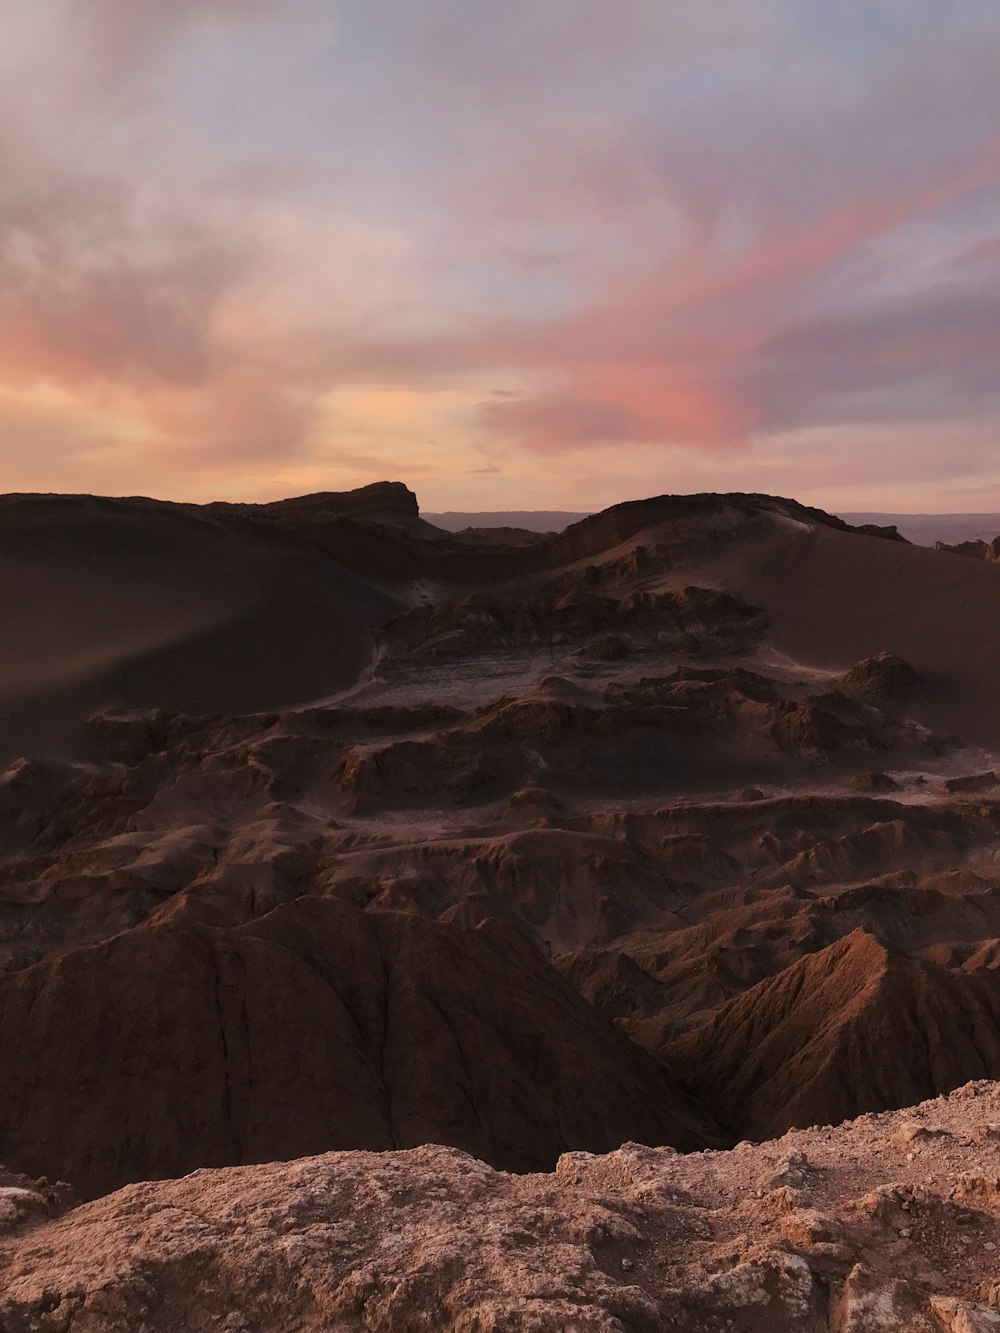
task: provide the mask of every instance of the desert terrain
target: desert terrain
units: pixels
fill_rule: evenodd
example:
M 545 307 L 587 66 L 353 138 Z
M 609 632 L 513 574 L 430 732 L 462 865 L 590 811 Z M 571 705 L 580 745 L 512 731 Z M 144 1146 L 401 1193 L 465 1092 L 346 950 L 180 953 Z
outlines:
M 1000 563 L 984 554 L 912 545 L 887 526 L 855 526 L 791 500 L 749 494 L 662 496 L 615 506 L 558 532 L 435 526 L 402 483 L 252 506 L 20 495 L 0 498 L 0 1138 L 0 1328 L 23 1331 L 408 1329 L 987 1330 L 1000 1327 L 1000 959 Z

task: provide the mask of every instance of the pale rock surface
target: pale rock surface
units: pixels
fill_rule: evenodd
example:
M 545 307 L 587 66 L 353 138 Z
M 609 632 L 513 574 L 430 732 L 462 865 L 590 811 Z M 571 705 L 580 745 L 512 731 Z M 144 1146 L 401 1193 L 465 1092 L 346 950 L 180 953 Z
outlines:
M 687 1155 L 630 1143 L 605 1156 L 567 1152 L 553 1174 L 504 1174 L 453 1148 L 427 1146 L 404 1152 L 327 1154 L 286 1163 L 197 1171 L 181 1180 L 134 1184 L 98 1201 L 71 1208 L 60 1189 L 5 1176 L 0 1235 L 0 1327 L 7 1333 L 156 1333 L 223 1329 L 230 1333 L 397 1333 L 447 1329 L 462 1333 L 554 1332 L 647 1333 L 671 1328 L 707 1333 L 995 1333 L 1000 1327 L 1000 1136 L 1000 1084 L 983 1081 L 903 1112 L 866 1115 L 838 1127 L 792 1131 L 779 1141 Z

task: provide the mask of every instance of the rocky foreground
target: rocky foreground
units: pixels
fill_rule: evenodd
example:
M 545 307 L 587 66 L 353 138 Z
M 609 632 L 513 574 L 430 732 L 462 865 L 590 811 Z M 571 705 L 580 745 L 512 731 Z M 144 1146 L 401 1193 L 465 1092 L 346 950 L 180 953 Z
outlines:
M 795 1130 L 774 1142 L 686 1154 L 629 1143 L 606 1155 L 565 1153 L 552 1174 L 504 1174 L 455 1149 L 433 1146 L 392 1153 L 332 1153 L 291 1162 L 196 1172 L 177 1181 L 133 1184 L 99 1201 L 72 1207 L 64 1188 L 9 1175 L 0 1191 L 0 1325 L 6 1333 L 97 1333 L 223 1329 L 230 1333 L 307 1333 L 311 1330 L 445 1330 L 490 1333 L 512 1330 L 726 1330 L 775 1333 L 992 1333 L 1000 1322 L 1000 1083 L 977 1082 L 905 1111 L 865 1115 L 834 1129 Z

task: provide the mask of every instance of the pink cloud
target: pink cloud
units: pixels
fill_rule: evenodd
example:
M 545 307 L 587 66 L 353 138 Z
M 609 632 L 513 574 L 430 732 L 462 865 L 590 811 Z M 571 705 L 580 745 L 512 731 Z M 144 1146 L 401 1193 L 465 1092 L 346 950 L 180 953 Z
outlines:
M 801 69 L 786 59 L 802 36 L 782 7 L 730 0 L 722 7 L 570 0 L 480 8 L 446 0 L 415 6 L 390 0 L 376 24 L 368 6 L 346 4 L 338 16 L 362 38 L 327 67 L 309 34 L 313 0 L 291 6 L 314 87 L 281 86 L 273 111 L 219 59 L 231 42 L 248 62 L 285 31 L 284 9 L 272 0 L 97 1 L 65 8 L 87 49 L 66 43 L 44 78 L 21 79 L 21 108 L 39 107 L 34 137 L 3 130 L 7 172 L 0 207 L 0 378 L 12 392 L 51 384 L 71 399 L 88 439 L 128 426 L 136 457 L 168 485 L 171 463 L 213 479 L 307 456 L 322 420 L 340 449 L 328 401 L 345 391 L 389 388 L 462 398 L 450 444 L 461 472 L 470 446 L 512 468 L 554 468 L 565 453 L 583 470 L 610 444 L 643 461 L 681 449 L 707 468 L 767 455 L 771 435 L 820 426 L 998 415 L 1000 250 L 984 219 L 1000 180 L 1000 139 L 982 130 L 1000 108 L 1000 45 L 912 43 L 865 81 L 816 46 Z M 413 470 L 439 455 L 422 410 L 399 424 L 399 454 Z M 101 99 L 119 71 L 143 116 L 134 130 Z M 391 440 L 394 423 L 352 417 L 349 429 Z M 67 455 L 66 434 L 49 433 L 54 471 Z M 357 414 L 378 413 L 379 393 L 359 393 Z M 263 17 L 273 26 L 236 33 L 223 25 Z
M 662 264 L 658 270 L 572 315 L 536 330 L 521 343 L 502 335 L 493 354 L 553 378 L 557 386 L 516 402 L 489 404 L 482 411 L 486 426 L 543 453 L 597 444 L 658 441 L 701 449 L 744 445 L 752 434 L 782 426 L 810 409 L 826 414 L 840 382 L 845 392 L 871 385 L 873 369 L 921 371 L 931 366 L 960 366 L 962 359 L 996 346 L 997 320 L 981 309 L 975 292 L 919 295 L 895 312 L 890 305 L 879 315 L 818 313 L 803 320 L 814 283 L 881 238 L 918 223 L 1000 183 L 1000 135 L 938 176 L 900 191 L 840 204 L 819 218 L 795 229 L 777 224 L 732 259 L 721 258 L 709 245 L 692 248 Z M 827 338 L 823 362 L 809 361 L 818 336 Z M 864 346 L 862 357 L 852 354 L 851 333 Z M 921 327 L 917 337 L 905 336 L 916 320 Z M 782 365 L 799 380 L 790 384 Z

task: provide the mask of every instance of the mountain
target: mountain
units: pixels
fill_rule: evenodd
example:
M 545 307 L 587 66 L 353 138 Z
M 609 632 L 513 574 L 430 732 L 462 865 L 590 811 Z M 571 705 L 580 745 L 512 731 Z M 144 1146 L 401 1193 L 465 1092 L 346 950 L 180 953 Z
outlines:
M 848 523 L 858 526 L 870 524 L 895 526 L 906 539 L 915 544 L 933 546 L 937 543 L 956 544 L 971 541 L 990 542 L 1000 533 L 1000 513 L 979 513 L 907 514 L 861 513 L 841 515 Z
M 7 1164 L 37 1174 L 55 1159 L 83 1194 L 101 1194 L 127 1180 L 179 1175 L 198 1167 L 289 1158 L 337 1147 L 388 1149 L 444 1140 L 508 1170 L 540 1170 L 569 1147 L 612 1147 L 631 1134 L 684 1147 L 720 1139 L 670 1081 L 663 1067 L 592 1010 L 521 935 L 486 923 L 473 931 L 396 912 L 364 913 L 325 898 L 303 897 L 232 928 L 208 923 L 190 902 L 98 944 L 49 957 L 0 981 L 0 1071 L 3 1093 L 0 1141 Z
M 1000 513 L 928 514 L 862 512 L 841 514 L 841 518 L 853 527 L 895 527 L 904 538 L 914 544 L 933 546 L 938 542 L 953 544 L 978 541 L 989 542 L 1000 534 Z M 453 532 L 468 530 L 482 532 L 492 529 L 510 529 L 533 533 L 559 532 L 589 515 L 582 513 L 559 511 L 503 511 L 497 512 L 450 511 L 442 513 L 426 513 L 423 518 L 440 528 Z
M 685 1070 L 685 1082 L 707 1105 L 719 1107 L 732 1134 L 755 1139 L 777 1137 L 794 1125 L 838 1123 L 868 1112 L 905 1107 L 977 1078 L 1000 1079 L 1000 976 L 991 967 L 962 971 L 911 958 L 880 943 L 875 936 L 860 927 L 836 943 L 802 959 L 724 1005 L 707 1024 L 687 1034 L 670 1049 L 674 1062 Z
M 441 1141 L 509 1170 L 548 1170 L 565 1150 L 603 1152 L 626 1140 L 706 1146 L 901 1105 L 996 1072 L 995 977 L 1000 948 L 1000 710 L 994 686 L 1000 643 L 1000 566 L 910 544 L 883 524 L 860 527 L 781 497 L 739 494 L 662 496 L 615 506 L 550 535 L 448 533 L 426 521 L 407 487 L 389 483 L 259 505 L 176 505 L 152 500 L 20 495 L 0 499 L 0 558 L 9 629 L 0 647 L 0 1157 L 13 1171 L 64 1178 L 87 1196 L 141 1179 L 332 1150 L 390 1150 Z
M 587 513 L 562 511 L 508 511 L 486 512 L 447 511 L 442 513 L 425 513 L 424 519 L 442 529 L 456 533 L 467 529 L 478 530 L 505 528 L 537 533 L 559 532 L 589 516 Z

